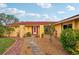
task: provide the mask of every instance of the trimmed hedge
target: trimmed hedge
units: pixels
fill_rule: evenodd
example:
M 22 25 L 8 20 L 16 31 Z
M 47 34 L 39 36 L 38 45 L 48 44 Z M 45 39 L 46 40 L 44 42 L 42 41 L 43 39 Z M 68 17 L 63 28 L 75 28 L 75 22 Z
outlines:
M 72 54 L 79 54 L 79 30 L 67 29 L 66 29 L 62 31 L 60 39 L 63 46 L 65 50 L 66 50 Z

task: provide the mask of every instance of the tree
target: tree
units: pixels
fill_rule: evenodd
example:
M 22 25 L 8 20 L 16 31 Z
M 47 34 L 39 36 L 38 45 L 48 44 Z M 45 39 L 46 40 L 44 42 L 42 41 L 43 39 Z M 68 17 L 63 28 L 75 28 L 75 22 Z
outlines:
M 20 20 L 13 15 L 7 15 L 6 17 L 7 21 L 6 19 L 6 24 L 10 24 L 15 22 L 19 22 L 17 21 Z
M 5 35 L 6 34 L 8 34 L 8 37 L 13 30 L 14 32 L 14 29 L 6 26 L 6 25 L 14 23 L 19 21 L 19 19 L 13 15 L 9 15 L 4 13 L 0 13 L 0 35 L 1 37 Z
M 9 15 L 4 13 L 0 13 L 0 22 L 1 22 L 6 25 L 9 24 L 11 24 L 19 21 L 19 19 L 13 15 Z

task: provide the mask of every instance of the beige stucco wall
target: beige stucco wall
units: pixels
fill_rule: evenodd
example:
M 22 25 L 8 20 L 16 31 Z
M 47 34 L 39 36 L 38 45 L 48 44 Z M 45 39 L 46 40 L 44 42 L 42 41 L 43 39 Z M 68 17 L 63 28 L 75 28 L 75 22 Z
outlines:
M 20 33 L 20 37 L 23 37 L 25 33 L 25 30 L 24 25 L 20 25 L 19 31 Z
M 43 33 L 44 35 L 44 25 L 40 25 L 40 30 L 39 28 L 40 34 L 40 36 L 41 38 Z
M 57 24 L 56 26 L 55 24 L 55 29 L 57 32 L 57 37 L 60 37 L 60 34 L 62 29 L 61 28 L 61 24 Z
M 18 29 L 20 36 L 21 37 L 25 36 L 23 35 L 26 34 L 28 32 L 30 32 L 32 35 L 32 26 L 30 26 L 20 25 L 19 30 Z
M 24 27 L 25 29 L 24 31 L 25 33 L 30 32 L 32 35 L 32 26 L 26 26 Z
M 18 27 L 14 27 L 13 26 L 14 30 L 10 35 L 12 37 L 17 37 L 19 33 L 20 38 L 21 37 L 23 37 L 25 33 L 30 32 L 32 35 L 32 26 L 19 25 Z M 38 34 L 41 38 L 41 34 L 44 34 L 44 25 L 40 25 L 39 27 L 38 25 Z
M 75 29 L 79 29 L 79 20 L 71 20 L 73 21 L 69 21 L 61 23 L 54 25 L 55 27 L 56 32 L 57 30 L 57 37 L 60 37 L 62 29 L 63 29 L 63 25 L 70 24 L 72 24 L 72 28 Z
M 38 36 L 40 36 L 40 26 L 38 26 Z
M 12 37 L 16 37 L 19 31 L 19 27 L 11 27 L 14 28 L 14 31 L 10 33 L 11 38 Z
M 74 27 L 77 29 L 79 29 L 79 19 L 75 21 L 76 26 Z
M 78 29 L 79 27 L 79 20 L 74 20 L 70 21 L 62 23 L 62 28 L 63 26 L 63 25 L 68 24 L 72 24 L 72 29 Z

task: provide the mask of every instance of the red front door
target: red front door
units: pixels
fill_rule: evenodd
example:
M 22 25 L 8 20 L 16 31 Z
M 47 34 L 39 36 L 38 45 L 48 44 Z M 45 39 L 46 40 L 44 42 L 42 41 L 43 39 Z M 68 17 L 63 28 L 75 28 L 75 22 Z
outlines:
M 38 27 L 37 26 L 33 26 L 32 30 L 33 28 L 32 33 L 34 34 L 38 34 Z

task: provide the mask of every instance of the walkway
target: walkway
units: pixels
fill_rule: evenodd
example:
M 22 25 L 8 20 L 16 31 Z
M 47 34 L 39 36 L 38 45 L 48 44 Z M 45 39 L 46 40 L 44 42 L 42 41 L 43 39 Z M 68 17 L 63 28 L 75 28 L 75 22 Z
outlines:
M 52 37 L 52 42 L 50 43 L 48 36 L 45 36 L 45 37 L 41 39 L 42 38 L 37 38 L 37 40 L 36 41 L 41 50 L 47 55 L 68 55 L 68 54 L 63 48 L 60 42 L 60 40 L 54 37 Z
M 47 36 L 44 37 L 46 38 L 37 38 L 33 37 L 22 39 L 24 38 L 16 38 L 17 40 L 13 47 L 11 47 L 11 49 L 4 54 L 6 55 L 68 55 L 68 54 L 63 48 L 59 40 L 60 39 L 58 39 L 54 37 L 52 37 L 52 41 L 51 45 L 50 42 Z
M 16 41 L 13 45 L 14 46 L 9 47 L 11 48 L 5 52 L 4 55 L 20 55 L 21 51 L 22 43 L 23 45 L 23 40 L 20 38 L 16 38 L 15 37 Z
M 28 45 L 29 46 L 31 50 L 31 54 L 34 55 L 43 55 L 44 54 L 39 47 L 35 41 L 35 38 L 33 37 L 29 37 L 31 38 L 26 38 L 24 42 L 27 44 L 24 46 Z

